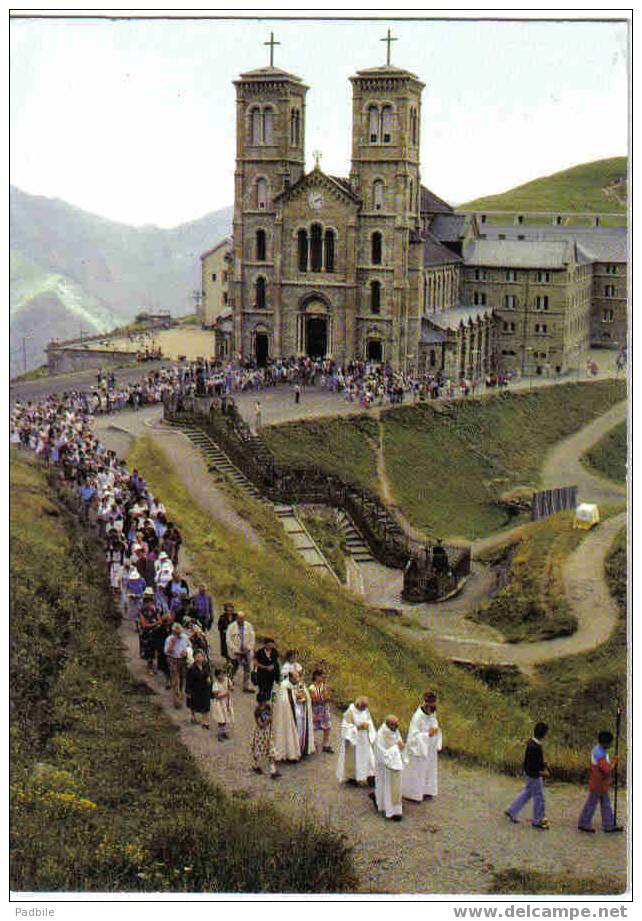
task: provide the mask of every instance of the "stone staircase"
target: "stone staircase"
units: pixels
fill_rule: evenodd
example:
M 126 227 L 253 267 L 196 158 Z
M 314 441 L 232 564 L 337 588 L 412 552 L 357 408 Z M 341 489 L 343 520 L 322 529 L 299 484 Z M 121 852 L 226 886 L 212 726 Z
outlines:
M 289 505 L 275 504 L 264 498 L 256 487 L 234 464 L 214 440 L 204 431 L 196 427 L 174 423 L 170 423 L 174 429 L 182 432 L 203 454 L 207 462 L 209 471 L 222 474 L 251 497 L 271 506 L 276 516 L 304 562 L 313 570 L 327 573 L 336 583 L 340 581 L 334 570 L 300 519 L 294 507 Z
M 204 455 L 210 472 L 217 472 L 222 474 L 253 498 L 259 500 L 263 500 L 260 492 L 231 461 L 225 453 L 212 438 L 200 429 L 187 426 L 180 426 L 180 430 L 184 433 L 195 446 L 199 448 Z
M 345 536 L 345 541 L 350 557 L 357 563 L 363 563 L 372 562 L 374 558 L 364 539 L 348 515 L 341 510 L 338 515 L 338 519 L 339 525 Z

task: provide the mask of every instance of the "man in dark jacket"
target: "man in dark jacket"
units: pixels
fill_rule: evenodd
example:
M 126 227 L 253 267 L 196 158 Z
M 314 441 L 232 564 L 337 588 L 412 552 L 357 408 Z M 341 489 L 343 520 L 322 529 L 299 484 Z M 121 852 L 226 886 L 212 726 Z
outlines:
M 525 785 L 523 790 L 504 813 L 514 823 L 518 822 L 517 815 L 532 797 L 533 803 L 533 810 L 532 827 L 540 829 L 549 829 L 549 822 L 545 815 L 545 810 L 543 780 L 550 775 L 544 760 L 542 742 L 548 731 L 547 723 L 540 722 L 535 725 L 533 737 L 527 742 L 523 766 L 525 778 Z
M 220 654 L 225 660 L 229 659 L 226 636 L 227 629 L 235 618 L 235 607 L 233 603 L 229 602 L 223 604 L 223 609 L 222 613 L 218 619 L 217 625 L 220 641 Z

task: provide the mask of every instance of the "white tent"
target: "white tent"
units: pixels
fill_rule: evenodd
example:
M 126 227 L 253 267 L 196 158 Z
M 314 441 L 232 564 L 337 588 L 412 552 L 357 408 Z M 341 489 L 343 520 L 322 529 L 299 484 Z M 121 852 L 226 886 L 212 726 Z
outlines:
M 599 523 L 600 519 L 599 512 L 597 505 L 590 503 L 581 503 L 576 507 L 575 514 L 574 528 L 589 529 Z

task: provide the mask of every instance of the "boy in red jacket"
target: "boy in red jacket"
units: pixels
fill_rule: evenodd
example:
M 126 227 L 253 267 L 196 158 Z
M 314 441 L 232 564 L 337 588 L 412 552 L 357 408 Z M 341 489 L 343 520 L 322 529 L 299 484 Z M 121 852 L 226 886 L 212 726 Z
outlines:
M 578 830 L 587 833 L 594 834 L 595 830 L 591 825 L 598 801 L 600 805 L 603 830 L 606 833 L 616 833 L 624 831 L 622 827 L 615 825 L 609 797 L 609 791 L 611 784 L 612 769 L 617 765 L 617 758 L 610 760 L 607 750 L 613 742 L 613 734 L 608 731 L 601 731 L 598 735 L 598 744 L 592 749 L 589 782 L 589 793 L 578 821 Z

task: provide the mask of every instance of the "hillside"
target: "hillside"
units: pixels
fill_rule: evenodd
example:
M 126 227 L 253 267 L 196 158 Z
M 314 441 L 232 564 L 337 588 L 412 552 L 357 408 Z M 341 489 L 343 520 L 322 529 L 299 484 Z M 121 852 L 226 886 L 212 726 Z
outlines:
M 52 337 L 65 338 L 78 334 L 81 328 L 89 332 L 98 332 L 130 320 L 143 308 L 169 310 L 175 315 L 185 314 L 192 305 L 189 294 L 199 286 L 199 255 L 229 232 L 231 224 L 231 208 L 210 213 L 195 221 L 168 230 L 152 226 L 136 227 L 111 221 L 76 208 L 61 200 L 29 195 L 12 186 L 10 193 L 11 275 L 11 371 L 22 370 L 21 336 L 29 334 L 33 337 L 27 344 L 27 367 L 33 367 L 44 361 L 43 348 Z
M 512 210 L 626 213 L 627 188 L 627 157 L 616 157 L 579 165 L 527 183 L 500 194 L 481 197 L 458 206 L 458 210 Z

